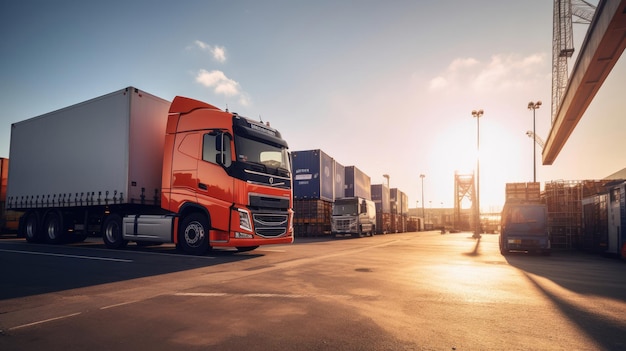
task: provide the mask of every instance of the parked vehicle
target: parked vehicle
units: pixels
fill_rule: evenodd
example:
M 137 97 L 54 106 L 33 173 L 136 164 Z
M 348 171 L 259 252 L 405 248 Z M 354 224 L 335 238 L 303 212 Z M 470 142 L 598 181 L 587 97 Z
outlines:
M 504 206 L 501 215 L 501 231 L 499 242 L 500 252 L 505 255 L 511 252 L 528 252 L 539 253 L 549 255 L 551 252 L 551 247 L 550 236 L 547 224 L 547 208 L 545 204 L 539 203 L 515 202 L 507 202 Z
M 289 243 L 293 241 L 293 216 L 291 190 L 291 169 L 287 143 L 276 129 L 200 101 L 178 96 L 171 103 L 135 88 L 130 87 L 12 125 L 7 201 L 7 208 L 25 212 L 18 231 L 30 242 L 62 243 L 71 240 L 80 240 L 91 234 L 101 234 L 107 248 L 121 248 L 131 241 L 143 244 L 174 243 L 187 253 L 201 255 L 212 247 L 235 247 L 242 251 L 256 249 L 259 245 Z
M 359 197 L 350 197 L 346 198 L 336 199 L 333 205 L 331 232 L 334 235 L 343 234 L 341 235 L 349 234 L 355 237 L 363 237 L 365 234 L 373 236 L 376 231 L 376 209 L 373 201 Z

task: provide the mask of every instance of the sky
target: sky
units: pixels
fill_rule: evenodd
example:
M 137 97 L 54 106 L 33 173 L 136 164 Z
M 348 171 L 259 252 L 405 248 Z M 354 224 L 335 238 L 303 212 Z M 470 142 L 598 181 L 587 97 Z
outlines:
M 355 166 L 370 176 L 372 185 L 387 182 L 383 175 L 388 173 L 390 185 L 408 194 L 410 207 L 421 206 L 422 193 L 426 208 L 454 207 L 454 173 L 471 174 L 476 169 L 478 140 L 480 144 L 480 203 L 482 212 L 497 212 L 504 201 L 505 183 L 533 181 L 533 143 L 525 133 L 533 128 L 533 113 L 527 109 L 528 101 L 543 101 L 543 106 L 535 112 L 536 134 L 545 141 L 551 128 L 552 0 L 465 1 L 461 0 L 387 1 L 212 0 L 196 1 L 53 1 L 7 0 L 0 2 L 0 157 L 9 157 L 10 124 L 131 86 L 171 101 L 177 95 L 197 99 L 257 120 L 269 121 L 287 139 L 291 151 L 320 149 L 345 166 Z M 622 90 L 626 77 L 626 59 L 620 59 L 553 164 L 542 166 L 540 146 L 536 147 L 537 182 L 571 180 L 600 179 L 626 167 L 625 101 Z M 574 39 L 578 50 L 588 26 L 575 24 Z M 485 112 L 478 122 L 470 112 L 480 109 Z

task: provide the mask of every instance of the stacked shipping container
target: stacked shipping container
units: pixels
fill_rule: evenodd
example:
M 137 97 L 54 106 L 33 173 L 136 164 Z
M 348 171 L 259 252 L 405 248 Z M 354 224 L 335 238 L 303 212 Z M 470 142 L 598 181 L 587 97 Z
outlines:
M 332 207 L 335 199 L 347 197 L 361 197 L 375 202 L 376 206 L 378 234 L 393 232 L 403 232 L 407 231 L 408 215 L 408 196 L 396 188 L 392 189 L 381 184 L 371 185 L 371 178 L 355 166 L 344 166 L 337 162 L 329 155 L 319 149 L 292 152 L 293 191 L 294 207 L 294 228 L 296 236 L 316 236 L 330 233 L 331 227 Z M 393 199 L 389 190 L 393 190 Z
M 380 234 L 391 233 L 391 213 L 390 188 L 382 184 L 372 184 L 371 187 L 371 192 L 372 200 L 375 202 L 377 219 L 377 233 Z
M 366 199 L 371 200 L 371 181 L 370 177 L 354 166 L 345 166 L 345 197 L 361 197 Z
M 408 196 L 403 192 L 396 188 L 390 189 L 391 224 L 392 232 L 407 232 L 408 216 Z
M 336 174 L 335 173 L 335 160 L 320 149 L 315 150 L 295 151 L 291 153 L 292 161 L 294 210 L 294 231 L 296 236 L 311 236 L 330 233 L 330 224 L 332 212 L 332 203 L 334 199 Z

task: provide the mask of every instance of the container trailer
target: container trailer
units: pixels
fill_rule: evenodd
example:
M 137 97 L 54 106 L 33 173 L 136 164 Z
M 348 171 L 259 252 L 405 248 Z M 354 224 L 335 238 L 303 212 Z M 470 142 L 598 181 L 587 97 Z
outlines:
M 91 234 L 100 234 L 108 248 L 122 248 L 131 240 L 139 244 L 172 242 L 189 254 L 203 254 L 212 247 L 234 247 L 242 251 L 252 250 L 260 245 L 289 243 L 293 241 L 292 181 L 288 144 L 276 129 L 206 103 L 180 96 L 175 97 L 171 103 L 133 87 L 127 88 L 40 116 L 13 124 L 11 129 L 10 160 L 7 194 L 7 208 L 24 212 L 18 232 L 30 242 L 62 243 L 71 240 L 80 240 Z

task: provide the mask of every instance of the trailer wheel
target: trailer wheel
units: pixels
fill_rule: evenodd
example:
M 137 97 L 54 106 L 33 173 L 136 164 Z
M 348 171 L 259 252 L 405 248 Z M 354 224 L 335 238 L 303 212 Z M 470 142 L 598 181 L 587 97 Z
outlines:
M 44 236 L 44 240 L 48 243 L 53 244 L 57 244 L 62 242 L 64 229 L 63 224 L 63 218 L 61 213 L 56 210 L 52 210 L 45 216 L 44 221 L 43 230 Z
M 31 210 L 26 213 L 24 217 L 22 232 L 27 241 L 27 242 L 34 243 L 39 242 L 41 237 L 40 229 L 39 214 L 36 210 Z
M 105 219 L 102 226 L 102 232 L 103 240 L 107 248 L 113 249 L 117 249 L 125 247 L 128 242 L 123 239 L 122 225 L 122 219 L 120 215 L 116 214 L 109 214 Z
M 209 250 L 209 242 L 208 238 L 209 232 L 209 224 L 207 219 L 204 215 L 197 213 L 192 213 L 184 218 L 181 223 L 178 240 L 180 246 L 185 253 L 196 255 L 203 255 Z

